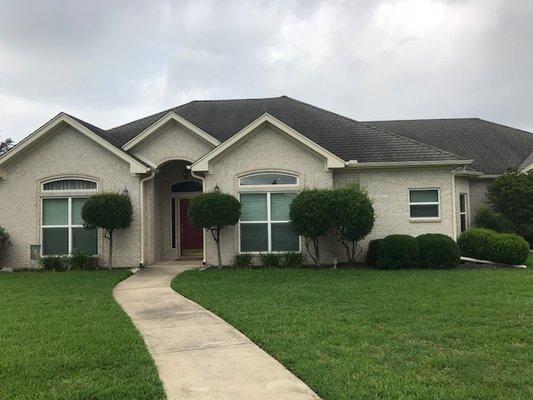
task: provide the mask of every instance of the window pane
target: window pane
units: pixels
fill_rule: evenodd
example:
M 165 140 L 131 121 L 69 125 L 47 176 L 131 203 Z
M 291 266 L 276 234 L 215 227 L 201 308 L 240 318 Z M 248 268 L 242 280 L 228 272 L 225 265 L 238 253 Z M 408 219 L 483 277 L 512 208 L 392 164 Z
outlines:
M 98 253 L 97 248 L 97 230 L 87 230 L 84 228 L 72 228 L 72 246 L 73 250 L 77 249 L 86 251 L 92 255 L 96 255 Z
M 289 215 L 290 205 L 295 197 L 296 197 L 296 193 L 271 193 L 271 220 L 276 221 L 289 221 Z
M 88 199 L 82 198 L 73 198 L 72 201 L 72 222 L 70 222 L 74 225 L 83 225 L 84 223 L 83 219 L 82 218 L 82 210 L 83 206 L 87 200 Z
M 267 194 L 243 194 L 240 196 L 241 208 L 241 221 L 267 221 Z
M 241 251 L 246 252 L 263 252 L 268 251 L 268 224 L 265 223 L 261 224 L 257 224 L 254 223 L 250 224 L 240 224 L 241 234 Z
M 292 184 L 296 184 L 298 179 L 294 176 L 279 174 L 257 174 L 247 177 L 241 178 L 241 185 L 269 185 Z
M 463 232 L 467 229 L 466 222 L 466 216 L 465 214 L 461 214 L 460 217 L 460 231 Z
M 292 229 L 289 223 L 276 223 L 272 225 L 272 251 L 299 251 L 299 237 Z
M 429 202 L 438 202 L 438 191 L 436 190 L 411 190 L 410 193 L 410 203 Z
M 68 179 L 63 180 L 59 180 L 51 182 L 45 183 L 43 186 L 43 190 L 93 190 L 97 188 L 97 184 L 94 182 L 84 180 Z
M 44 199 L 43 202 L 43 225 L 68 225 L 68 199 Z
M 68 228 L 43 228 L 43 255 L 57 255 L 68 254 Z
M 460 194 L 460 212 L 465 212 L 466 208 L 466 195 L 464 194 Z
M 411 205 L 410 208 L 410 214 L 411 218 L 419 218 L 438 217 L 439 215 L 438 205 Z

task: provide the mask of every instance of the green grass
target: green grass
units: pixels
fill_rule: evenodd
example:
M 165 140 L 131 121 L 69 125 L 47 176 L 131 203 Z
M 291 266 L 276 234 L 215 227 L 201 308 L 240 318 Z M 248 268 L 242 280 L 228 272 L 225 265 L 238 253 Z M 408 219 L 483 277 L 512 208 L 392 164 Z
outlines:
M 211 310 L 238 328 L 297 375 L 325 399 L 531 399 L 533 395 L 533 274 L 531 270 L 460 270 L 446 271 L 300 270 L 220 270 L 190 271 L 178 276 L 172 283 L 174 289 Z
M 28 272 L 0 275 L 0 400 L 13 399 L 63 399 L 67 400 L 86 399 L 129 399 L 165 399 L 164 393 L 153 362 L 139 334 L 128 317 L 112 297 L 112 288 L 130 273 L 122 271 L 103 272 L 74 272 L 62 273 Z
M 530 253 L 530 254 L 526 263 L 526 264 L 529 268 L 533 268 L 533 253 Z

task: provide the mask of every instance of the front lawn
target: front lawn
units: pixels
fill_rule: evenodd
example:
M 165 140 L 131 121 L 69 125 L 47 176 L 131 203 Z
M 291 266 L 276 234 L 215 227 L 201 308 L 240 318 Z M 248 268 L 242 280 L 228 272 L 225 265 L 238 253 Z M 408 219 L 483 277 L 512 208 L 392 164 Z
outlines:
M 406 271 L 277 269 L 273 270 L 220 270 L 190 271 L 178 276 L 172 283 L 174 289 L 216 313 L 239 329 L 285 365 L 325 399 L 530 399 L 533 395 L 533 273 L 529 270 L 461 270 L 445 271 L 411 270 Z
M 58 273 L 48 272 L 24 272 L 12 274 L 0 274 L 0 399 L 47 399 L 83 400 L 88 399 L 165 399 L 164 392 L 153 362 L 140 336 L 129 319 L 112 297 L 112 288 L 127 276 L 128 272 L 115 271 Z

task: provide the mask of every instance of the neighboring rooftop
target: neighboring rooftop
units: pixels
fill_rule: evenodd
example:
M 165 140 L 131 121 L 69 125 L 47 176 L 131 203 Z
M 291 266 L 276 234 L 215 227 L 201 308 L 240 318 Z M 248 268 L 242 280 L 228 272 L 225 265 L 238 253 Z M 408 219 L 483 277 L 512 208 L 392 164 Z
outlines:
M 477 118 L 466 118 L 462 119 L 395 120 L 387 121 L 366 121 L 365 123 L 386 131 L 400 135 L 459 155 L 463 158 L 475 160 L 471 167 L 488 175 L 504 173 L 509 168 L 520 168 L 533 151 L 533 133 L 490 122 Z

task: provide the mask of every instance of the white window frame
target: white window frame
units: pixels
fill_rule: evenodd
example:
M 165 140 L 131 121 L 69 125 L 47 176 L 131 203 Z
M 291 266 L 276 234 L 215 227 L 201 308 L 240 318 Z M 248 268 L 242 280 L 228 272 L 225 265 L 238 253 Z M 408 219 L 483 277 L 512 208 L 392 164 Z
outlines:
M 408 210 L 409 220 L 416 221 L 437 221 L 441 219 L 441 201 L 440 188 L 430 187 L 426 188 L 408 188 Z M 415 205 L 437 205 L 438 216 L 434 217 L 413 217 L 411 214 L 411 206 Z M 437 202 L 411 202 L 411 197 L 410 195 L 412 191 L 430 191 L 428 190 L 437 191 Z
M 468 214 L 469 206 L 469 198 L 468 193 L 464 192 L 460 192 L 462 193 L 459 193 L 459 229 L 461 232 L 465 232 L 461 230 L 461 216 L 463 216 L 464 214 L 465 220 L 465 229 L 466 231 L 469 227 L 469 212 Z M 461 196 L 464 196 L 465 200 L 465 207 L 464 211 L 461 211 Z
M 284 251 L 272 251 L 272 224 L 279 223 L 290 223 L 290 220 L 271 220 L 271 194 L 297 194 L 297 191 L 274 191 L 272 192 L 257 191 L 253 192 L 247 192 L 239 193 L 239 202 L 242 195 L 257 194 L 266 194 L 267 208 L 267 219 L 259 221 L 243 221 L 239 220 L 238 227 L 238 232 L 239 254 L 253 254 L 272 253 L 279 254 L 286 253 L 290 250 Z M 241 224 L 267 224 L 268 249 L 264 251 L 242 251 L 241 246 Z M 298 234 L 298 248 L 297 253 L 301 253 L 301 238 Z M 278 187 L 278 185 L 268 185 L 270 186 L 274 186 Z M 253 185 L 245 185 L 249 187 Z M 286 187 L 290 185 L 282 185 Z
M 238 184 L 239 188 L 270 188 L 274 187 L 279 188 L 291 188 L 299 186 L 300 180 L 298 175 L 285 172 L 275 171 L 264 171 L 262 172 L 256 172 L 247 174 L 239 177 Z M 296 183 L 288 184 L 279 184 L 273 185 L 275 184 L 257 185 L 243 185 L 242 182 L 243 179 L 255 176 L 262 175 L 269 175 L 271 174 L 281 175 L 297 179 L 296 180 Z
M 70 192 L 85 192 L 90 193 L 99 191 L 99 184 L 97 180 L 80 177 L 63 177 L 61 178 L 50 179 L 41 183 L 41 191 L 47 194 L 61 193 Z M 68 180 L 79 180 L 84 181 L 91 182 L 96 184 L 96 188 L 92 189 L 72 189 L 50 190 L 45 190 L 44 188 L 45 184 L 47 184 L 58 181 L 65 181 Z
M 86 199 L 89 197 L 83 196 L 66 196 L 62 197 L 41 197 L 41 213 L 40 230 L 41 234 L 40 241 L 40 253 L 41 257 L 52 256 L 57 256 L 65 254 L 49 254 L 45 255 L 43 254 L 44 244 L 44 228 L 67 228 L 68 232 L 68 255 L 72 254 L 72 249 L 73 239 L 72 234 L 73 228 L 82 228 L 85 226 L 81 225 L 72 224 L 72 199 Z M 56 199 L 68 199 L 67 225 L 44 225 L 44 201 L 49 200 L 53 200 Z M 97 252 L 98 254 L 98 232 L 97 235 Z M 92 254 L 93 257 L 99 255 L 97 254 Z

